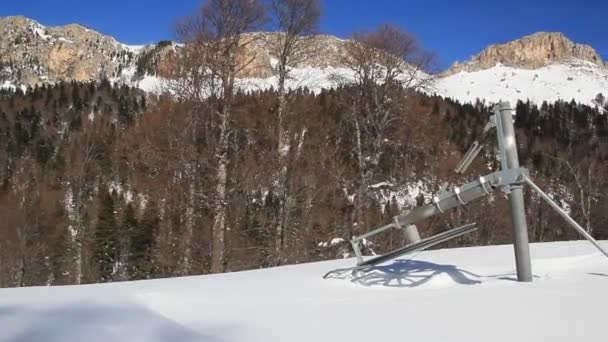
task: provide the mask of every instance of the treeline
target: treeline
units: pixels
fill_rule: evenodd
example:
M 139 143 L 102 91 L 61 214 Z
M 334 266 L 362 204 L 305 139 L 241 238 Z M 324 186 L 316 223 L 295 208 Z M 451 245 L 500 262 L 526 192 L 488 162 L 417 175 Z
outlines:
M 150 107 L 140 91 L 120 86 L 70 83 L 3 95 L 0 101 L 0 136 L 2 175 L 0 196 L 1 286 L 86 283 L 210 273 L 214 170 L 213 139 L 189 124 L 189 107 L 168 97 L 154 98 Z M 276 150 L 274 110 L 276 91 L 236 95 L 237 107 L 229 149 L 229 171 L 225 270 L 238 270 L 340 257 L 349 252 L 348 237 L 388 221 L 400 211 L 422 203 L 445 183 L 460 184 L 466 180 L 453 176 L 451 171 L 469 143 L 477 138 L 491 110 L 481 103 L 466 105 L 422 95 L 403 97 L 403 110 L 391 128 L 378 168 L 354 214 L 353 184 L 358 177 L 354 128 L 348 102 L 354 88 L 343 88 L 314 95 L 303 90 L 291 94 L 294 100 L 289 119 L 292 149 L 289 158 L 294 163 L 288 176 L 291 191 L 282 260 L 275 260 L 276 224 L 280 210 L 276 196 Z M 521 158 L 537 180 L 563 204 L 599 238 L 608 238 L 606 204 L 607 141 L 604 116 L 593 108 L 562 102 L 550 105 L 517 104 L 517 122 Z M 510 225 L 505 201 L 481 202 L 419 226 L 423 235 L 429 235 L 451 226 L 476 220 L 482 228 L 478 233 L 449 244 L 453 246 L 510 242 Z M 577 238 L 540 200 L 527 193 L 531 237 L 535 241 Z M 367 247 L 379 253 L 405 243 L 397 230 L 376 239 Z M 489 172 L 486 164 L 494 162 L 493 143 L 489 143 L 485 156 L 475 163 L 470 177 Z M 584 113 L 587 125 L 574 119 Z
M 113 174 L 112 140 L 118 139 L 146 108 L 146 98 L 141 91 L 124 86 L 112 85 L 106 81 L 98 83 L 60 83 L 55 85 L 30 88 L 25 92 L 18 89 L 13 92 L 6 91 L 0 94 L 0 216 L 2 220 L 0 232 L 0 264 L 3 285 L 18 285 L 52 283 L 74 283 L 73 266 L 81 264 L 84 220 L 93 215 L 86 203 L 99 196 L 98 182 L 104 174 Z
M 152 99 L 154 106 L 146 106 L 145 97 L 139 91 L 121 86 L 70 83 L 2 95 L 1 102 L 0 140 L 2 167 L 2 189 L 0 193 L 2 286 L 84 283 L 206 273 L 211 271 L 210 261 L 213 208 L 214 161 L 213 146 L 216 137 L 205 134 L 207 120 L 199 120 L 192 126 L 190 106 L 165 97 Z M 425 136 L 446 136 L 440 113 L 430 113 L 433 100 L 421 97 L 407 99 L 411 111 L 404 111 L 392 127 L 379 166 L 381 170 L 371 181 L 387 185 L 367 188 L 358 210 L 361 223 L 354 219 L 353 184 L 358 175 L 352 150 L 356 144 L 350 110 L 345 104 L 353 89 L 340 89 L 315 95 L 303 90 L 290 94 L 294 102 L 289 117 L 292 172 L 287 177 L 291 191 L 282 259 L 276 260 L 276 223 L 279 217 L 275 175 L 277 146 L 275 113 L 276 91 L 237 95 L 229 152 L 226 254 L 223 262 L 226 270 L 237 270 L 338 257 L 349 251 L 347 242 L 324 248 L 324 243 L 343 240 L 395 215 L 411 196 L 403 186 L 421 181 L 429 191 L 440 180 L 442 157 L 458 154 L 446 138 L 432 146 L 425 142 Z M 392 234 L 390 240 L 378 242 L 377 249 L 402 243 L 400 234 Z

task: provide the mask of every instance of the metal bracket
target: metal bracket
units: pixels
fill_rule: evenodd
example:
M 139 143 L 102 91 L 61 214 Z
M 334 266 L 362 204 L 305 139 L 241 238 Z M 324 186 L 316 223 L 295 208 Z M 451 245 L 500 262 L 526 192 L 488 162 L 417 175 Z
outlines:
M 445 212 L 441 207 L 439 203 L 440 203 L 439 197 L 435 196 L 432 199 L 433 204 L 434 204 L 440 213 L 444 213 Z
M 484 176 L 480 176 L 479 179 L 479 181 L 483 189 L 486 193 L 487 195 L 491 194 L 491 191 L 487 188 L 488 186 L 487 181 Z
M 460 195 L 460 189 L 457 187 L 456 186 L 453 190 L 456 197 L 460 203 L 461 203 L 464 207 L 467 203 L 463 201 L 462 197 Z

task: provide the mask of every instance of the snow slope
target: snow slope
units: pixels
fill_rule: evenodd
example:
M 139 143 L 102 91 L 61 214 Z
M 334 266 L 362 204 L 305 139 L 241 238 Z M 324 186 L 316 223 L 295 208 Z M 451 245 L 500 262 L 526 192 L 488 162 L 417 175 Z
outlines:
M 521 69 L 499 64 L 491 68 L 473 72 L 464 71 L 451 75 L 438 77 L 429 92 L 445 97 L 449 97 L 464 103 L 474 103 L 478 98 L 492 104 L 504 100 L 514 103 L 528 100 L 540 105 L 544 100 L 550 103 L 560 100 L 569 101 L 573 99 L 580 103 L 595 106 L 594 99 L 600 93 L 608 97 L 608 69 L 583 61 L 573 60 L 566 63 L 549 65 L 535 70 Z M 306 88 L 318 94 L 322 89 L 331 89 L 354 78 L 351 71 L 343 68 L 310 68 L 292 69 L 292 76 L 286 84 L 291 89 Z M 131 81 L 135 68 L 123 70 L 122 81 L 150 92 L 159 93 L 165 88 L 163 78 L 148 76 L 136 81 Z M 264 79 L 250 78 L 238 80 L 242 90 L 251 91 L 262 90 L 277 86 L 276 76 Z
M 287 88 L 293 90 L 307 88 L 308 90 L 318 94 L 324 89 L 333 89 L 346 82 L 353 80 L 353 73 L 345 68 L 335 68 L 331 67 L 325 68 L 307 67 L 305 68 L 295 68 L 291 70 L 290 78 L 286 82 Z M 140 78 L 134 77 L 135 73 L 135 67 L 124 69 L 120 77 L 112 79 L 113 82 L 119 82 L 134 86 L 148 92 L 159 94 L 170 90 L 170 86 L 166 79 L 156 76 L 146 75 Z M 276 89 L 278 85 L 278 78 L 274 76 L 266 78 L 242 78 L 237 80 L 237 86 L 244 91 L 251 92 L 267 90 L 273 87 Z
M 0 342 L 44 341 L 104 341 L 264 341 L 366 341 L 602 341 L 608 338 L 605 326 L 605 308 L 608 304 L 608 261 L 585 242 L 563 242 L 532 245 L 535 281 L 532 285 L 514 282 L 512 246 L 504 246 L 443 250 L 423 252 L 412 259 L 404 258 L 355 277 L 348 274 L 325 280 L 321 276 L 330 269 L 352 265 L 354 260 L 341 260 L 230 274 L 173 279 L 74 287 L 8 289 L 0 290 Z
M 534 70 L 519 69 L 499 64 L 489 69 L 473 72 L 464 71 L 438 79 L 436 86 L 436 90 L 439 95 L 456 99 L 462 102 L 474 102 L 479 98 L 491 103 L 505 100 L 515 103 L 519 100 L 525 101 L 529 99 L 533 102 L 539 104 L 545 101 L 552 103 L 558 100 L 570 101 L 574 99 L 580 103 L 595 106 L 593 101 L 598 93 L 608 94 L 608 69 L 583 61 L 574 60 L 561 64 L 553 64 Z

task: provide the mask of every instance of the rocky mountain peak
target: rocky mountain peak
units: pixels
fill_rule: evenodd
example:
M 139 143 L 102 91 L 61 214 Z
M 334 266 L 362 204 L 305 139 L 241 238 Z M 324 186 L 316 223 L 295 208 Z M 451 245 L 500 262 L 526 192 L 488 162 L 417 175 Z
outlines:
M 48 82 L 69 81 L 85 81 L 99 79 L 104 76 L 112 77 L 118 74 L 122 65 L 129 62 L 134 56 L 121 44 L 111 37 L 99 33 L 77 24 L 54 27 L 46 27 L 33 20 L 20 16 L 0 18 L 0 81 L 7 81 L 21 84 L 32 85 Z
M 146 73 L 155 73 L 155 69 L 162 64 L 165 56 L 176 48 L 173 44 L 162 44 L 143 47 L 132 47 L 119 43 L 112 37 L 102 34 L 78 24 L 53 27 L 46 27 L 33 20 L 21 16 L 0 18 L 0 86 L 5 82 L 32 86 L 36 84 L 63 81 L 79 81 L 98 80 L 103 77 L 115 78 L 133 75 L 139 77 Z M 241 73 L 240 77 L 266 78 L 273 75 L 276 62 L 272 53 L 273 47 L 278 41 L 279 34 L 272 32 L 249 33 L 255 37 L 254 42 L 246 49 L 244 59 L 254 61 Z M 320 35 L 313 38 L 310 43 L 312 52 L 305 60 L 299 60 L 293 67 L 301 68 L 312 67 L 317 68 L 340 67 L 345 47 L 344 41 L 332 36 Z M 125 69 L 132 71 L 124 73 Z
M 499 63 L 510 66 L 526 69 L 536 69 L 550 64 L 568 61 L 573 59 L 585 61 L 601 67 L 604 66 L 602 59 L 592 47 L 587 45 L 574 43 L 562 33 L 558 32 L 539 32 L 534 34 L 509 42 L 503 44 L 491 45 L 467 62 L 460 64 L 455 64 L 449 71 L 450 74 L 462 71 L 475 71 L 487 69 L 492 67 Z

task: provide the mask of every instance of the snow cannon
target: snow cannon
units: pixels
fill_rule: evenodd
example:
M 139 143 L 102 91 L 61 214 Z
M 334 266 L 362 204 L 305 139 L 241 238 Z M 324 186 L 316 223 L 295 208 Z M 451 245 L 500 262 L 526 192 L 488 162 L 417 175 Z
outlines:
M 492 131 L 495 131 L 500 169 L 486 175 L 480 176 L 475 180 L 458 187 L 443 191 L 431 199 L 430 203 L 414 209 L 405 211 L 394 218 L 392 223 L 387 224 L 362 235 L 354 237 L 351 241 L 352 248 L 357 260 L 357 265 L 350 268 L 339 269 L 328 272 L 324 278 L 332 274 L 348 271 L 364 271 L 404 255 L 421 251 L 477 230 L 477 225 L 473 222 L 421 240 L 416 224 L 431 217 L 442 214 L 449 210 L 464 206 L 478 199 L 501 192 L 509 198 L 513 228 L 513 241 L 518 282 L 532 282 L 532 275 L 523 191 L 523 187 L 527 185 L 538 194 L 583 237 L 608 258 L 608 251 L 602 246 L 583 228 L 564 211 L 550 196 L 545 193 L 531 180 L 528 169 L 520 167 L 515 136 L 514 122 L 514 112 L 508 102 L 502 102 L 494 107 L 493 114 L 484 129 L 481 141 L 475 141 L 455 168 L 457 174 L 465 174 L 469 167 L 482 150 Z M 408 245 L 385 254 L 365 259 L 361 251 L 361 243 L 367 239 L 391 229 L 402 229 Z

